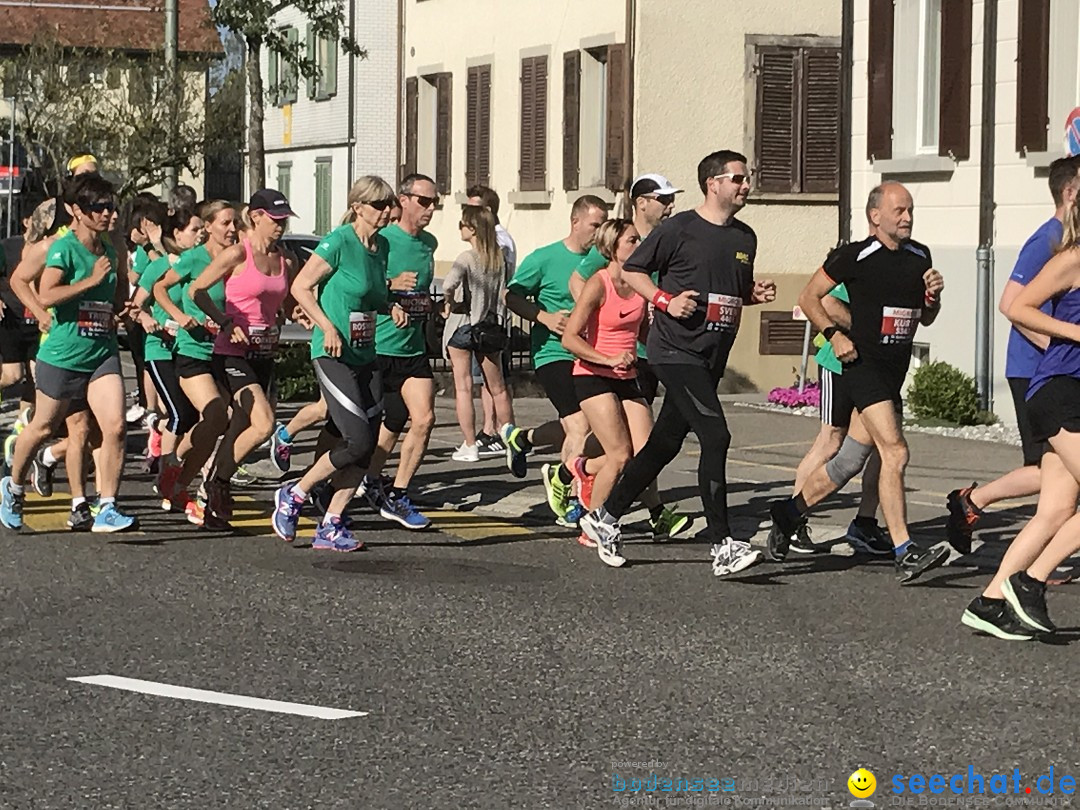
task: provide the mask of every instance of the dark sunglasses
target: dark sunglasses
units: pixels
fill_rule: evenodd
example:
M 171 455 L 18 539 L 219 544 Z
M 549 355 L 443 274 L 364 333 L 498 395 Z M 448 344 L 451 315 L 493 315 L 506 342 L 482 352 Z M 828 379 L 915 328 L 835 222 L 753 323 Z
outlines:
M 673 204 L 675 200 L 675 194 L 665 194 L 663 195 L 648 195 L 653 199 L 665 206 Z
M 404 196 L 412 197 L 424 208 L 435 206 L 439 203 L 439 196 L 430 197 L 411 193 Z
M 393 207 L 397 201 L 394 197 L 389 199 L 379 200 L 365 203 L 368 205 L 377 210 L 382 211 Z
M 114 212 L 116 209 L 116 204 L 112 201 L 106 201 L 87 205 L 84 210 L 90 213 Z

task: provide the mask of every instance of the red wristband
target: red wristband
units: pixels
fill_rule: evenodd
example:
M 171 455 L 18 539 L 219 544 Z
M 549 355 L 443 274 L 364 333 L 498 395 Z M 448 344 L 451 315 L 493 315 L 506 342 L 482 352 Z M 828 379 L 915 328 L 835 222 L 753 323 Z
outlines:
M 924 299 L 925 305 L 931 308 L 935 308 L 941 304 L 937 296 L 928 291 L 926 291 L 924 295 Z
M 672 297 L 662 290 L 658 289 L 652 298 L 652 302 L 655 307 L 661 311 L 666 313 L 670 304 Z

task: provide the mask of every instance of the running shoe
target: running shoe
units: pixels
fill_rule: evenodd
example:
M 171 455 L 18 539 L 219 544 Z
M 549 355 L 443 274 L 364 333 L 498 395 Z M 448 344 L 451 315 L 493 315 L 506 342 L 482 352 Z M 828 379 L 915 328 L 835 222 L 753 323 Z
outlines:
M 430 526 L 430 520 L 421 514 L 412 503 L 407 493 L 396 494 L 389 492 L 385 495 L 385 500 L 380 510 L 380 515 L 386 519 L 395 521 L 405 528 L 411 530 L 424 530 Z
M 94 519 L 91 531 L 95 533 L 108 533 L 121 532 L 133 528 L 137 523 L 137 519 L 133 516 L 123 514 L 117 508 L 113 501 L 102 505 Z
M 11 476 L 6 476 L 0 482 L 0 521 L 6 528 L 16 531 L 22 530 L 23 522 L 22 516 L 25 493 L 17 494 L 11 491 L 12 481 Z
M 502 441 L 497 436 L 484 433 L 477 434 L 477 444 L 478 454 L 481 458 L 501 456 L 505 456 L 506 448 Z
M 803 522 L 796 530 L 789 540 L 789 550 L 799 554 L 808 555 L 819 554 L 822 550 L 812 541 L 811 534 L 811 530 L 807 523 Z
M 1002 585 L 1003 596 L 1011 609 L 1022 624 L 1037 632 L 1054 633 L 1057 628 L 1049 617 L 1046 602 L 1046 585 L 1023 572 L 1018 572 L 1007 579 Z
M 146 414 L 146 409 L 137 403 L 135 403 L 126 411 L 126 421 L 129 425 L 136 424 L 142 420 Z
M 556 519 L 556 524 L 567 528 L 575 529 L 579 527 L 581 517 L 588 511 L 577 498 L 571 498 L 568 504 L 567 512 L 563 516 Z
M 182 471 L 182 464 L 173 464 L 163 460 L 161 464 L 161 469 L 157 481 L 157 490 L 161 498 L 161 507 L 163 511 L 174 511 L 174 501 L 179 499 L 176 490 L 179 477 Z M 178 511 L 186 507 L 186 500 L 175 507 Z
M 938 545 L 924 548 L 911 543 L 902 556 L 896 558 L 895 563 L 898 581 L 902 584 L 907 584 L 913 581 L 928 571 L 941 566 L 945 563 L 949 555 L 948 548 Z
M 233 507 L 230 482 L 216 477 L 205 484 L 207 499 L 207 507 L 210 513 L 226 521 L 231 520 Z
M 375 479 L 365 475 L 357 489 L 357 496 L 364 498 L 375 511 L 381 511 L 386 502 L 386 495 L 393 483 L 385 476 L 379 476 Z
M 971 549 L 972 532 L 983 514 L 982 510 L 978 509 L 971 500 L 971 493 L 977 486 L 977 482 L 973 482 L 971 486 L 951 491 L 947 497 L 947 508 L 949 512 L 946 525 L 947 538 L 950 545 L 961 554 L 969 554 Z
M 237 467 L 230 479 L 230 484 L 234 486 L 243 487 L 250 486 L 258 482 L 258 478 L 254 474 L 248 471 L 243 465 Z
M 786 501 L 777 500 L 772 502 L 769 508 L 773 523 L 767 538 L 765 557 L 770 561 L 782 562 L 786 559 L 790 546 L 792 536 L 796 534 L 804 520 L 793 521 L 788 513 L 786 506 Z
M 542 479 L 547 497 L 547 502 L 557 519 L 564 518 L 570 506 L 569 502 L 572 495 L 572 484 L 563 483 L 559 478 L 558 473 L 562 465 L 558 464 L 554 465 L 546 464 L 541 467 Z
M 529 450 L 524 448 L 525 431 L 508 422 L 500 430 L 499 437 L 505 448 L 507 466 L 514 477 L 525 478 L 527 473 L 527 458 Z
M 84 501 L 70 511 L 67 521 L 68 528 L 72 531 L 83 532 L 90 531 L 94 524 L 94 517 L 91 513 L 89 502 Z
M 977 631 L 1008 641 L 1022 641 L 1031 640 L 1035 634 L 1018 620 L 1004 599 L 992 599 L 978 595 L 968 606 L 961 618 L 961 623 Z
M 608 522 L 602 519 L 594 512 L 589 512 L 581 516 L 580 524 L 586 537 L 592 540 L 596 547 L 599 559 L 605 564 L 612 567 L 622 567 L 626 562 L 626 558 L 621 554 L 622 544 L 621 529 L 617 522 Z
M 596 548 L 597 544 L 583 531 L 581 531 L 576 541 L 581 545 L 587 548 Z
M 328 522 L 324 522 L 318 527 L 312 545 L 312 549 L 323 550 L 330 550 L 340 552 L 353 552 L 363 549 L 363 543 L 355 538 L 341 519 L 334 519 Z
M 54 481 L 55 465 L 51 466 L 46 464 L 43 459 L 45 448 L 40 448 L 31 463 L 31 480 L 35 492 L 42 497 L 47 498 L 52 496 L 54 491 Z
M 885 534 L 881 527 L 875 522 L 870 530 L 864 530 L 853 520 L 847 530 L 846 539 L 857 554 L 862 554 L 881 557 L 886 557 L 894 554 L 894 547 L 891 541 Z
M 275 494 L 275 510 L 272 517 L 272 526 L 275 533 L 283 540 L 290 543 L 295 540 L 298 522 L 300 517 L 303 501 L 293 497 L 293 484 L 286 484 L 278 489 Z
M 279 423 L 276 427 L 270 438 L 270 458 L 275 467 L 282 473 L 288 473 L 291 467 L 292 442 L 288 442 L 283 439 L 281 434 L 285 431 L 285 426 Z
M 187 521 L 192 524 L 216 531 L 228 531 L 232 529 L 231 524 L 207 511 L 205 499 L 200 497 L 193 500 L 189 500 L 184 510 Z
M 469 445 L 463 442 L 452 454 L 452 458 L 454 461 L 470 463 L 479 461 L 480 455 L 479 456 L 478 444 Z
M 96 517 L 101 510 L 100 496 L 95 495 L 88 498 L 87 501 L 88 507 L 92 516 Z
M 719 577 L 731 575 L 746 569 L 762 561 L 763 557 L 761 552 L 751 546 L 749 542 L 726 537 L 722 543 L 713 544 L 710 551 L 712 559 L 712 569 L 714 576 Z
M 154 425 L 149 428 L 148 445 L 149 455 L 156 457 L 162 456 L 162 433 L 157 427 L 157 422 L 155 421 Z
M 655 519 L 650 516 L 649 521 L 653 534 L 652 538 L 653 542 L 663 542 L 680 534 L 689 529 L 692 524 L 692 519 L 688 516 L 679 513 L 667 506 L 663 506 L 660 513 Z
M 595 475 L 591 475 L 587 473 L 587 459 L 583 456 L 577 456 L 571 463 L 570 469 L 573 476 L 578 484 L 578 498 L 581 503 L 587 510 L 592 508 L 592 492 L 595 481 Z
M 4 441 L 3 449 L 4 457 L 4 463 L 7 469 L 11 468 L 13 461 L 15 448 L 15 444 L 17 439 L 17 433 L 13 431 Z

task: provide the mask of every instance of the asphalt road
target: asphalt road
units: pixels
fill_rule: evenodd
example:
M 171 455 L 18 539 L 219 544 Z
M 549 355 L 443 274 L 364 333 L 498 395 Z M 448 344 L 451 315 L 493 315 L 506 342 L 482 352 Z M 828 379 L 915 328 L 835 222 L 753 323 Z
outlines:
M 154 511 L 146 477 L 129 479 L 122 501 L 143 517 L 142 534 L 106 537 L 57 531 L 66 505 L 61 496 L 30 507 L 26 523 L 41 531 L 0 535 L 0 668 L 0 808 L 582 808 L 619 806 L 761 806 L 848 807 L 847 775 L 864 766 L 877 776 L 876 806 L 894 806 L 893 776 L 1019 773 L 1020 791 L 1048 772 L 1080 776 L 1075 740 L 1077 689 L 1069 680 L 1078 628 L 1067 629 L 1059 643 L 1008 644 L 975 636 L 957 621 L 987 575 L 984 570 L 1031 509 L 1021 504 L 996 516 L 979 552 L 902 590 L 887 563 L 858 563 L 842 551 L 782 566 L 764 565 L 733 581 L 712 578 L 705 547 L 690 541 L 656 546 L 638 533 L 627 546 L 632 565 L 612 571 L 550 521 L 535 468 L 525 483 L 512 479 L 497 460 L 466 466 L 449 460 L 458 437 L 449 400 L 440 400 L 440 425 L 418 484 L 438 531 L 407 534 L 361 508 L 355 516 L 369 550 L 349 556 L 289 547 L 268 532 L 270 482 L 249 489 L 240 534 L 216 536 Z M 763 536 L 766 501 L 785 491 L 816 426 L 813 420 L 732 406 L 732 500 L 739 534 Z M 912 520 L 918 536 L 941 539 L 944 494 L 956 485 L 1007 470 L 1019 457 L 1016 448 L 914 434 L 909 482 Z M 68 679 L 109 675 L 244 696 L 366 712 L 363 716 L 331 720 L 123 691 Z M 693 511 L 697 446 L 692 445 L 661 478 L 662 489 Z M 855 501 L 845 494 L 814 518 L 818 540 L 841 535 Z M 1071 626 L 1080 610 L 1076 585 L 1055 589 L 1049 606 L 1060 625 Z M 518 402 L 520 423 L 548 415 L 545 402 Z M 703 779 L 705 792 L 676 791 L 678 779 Z

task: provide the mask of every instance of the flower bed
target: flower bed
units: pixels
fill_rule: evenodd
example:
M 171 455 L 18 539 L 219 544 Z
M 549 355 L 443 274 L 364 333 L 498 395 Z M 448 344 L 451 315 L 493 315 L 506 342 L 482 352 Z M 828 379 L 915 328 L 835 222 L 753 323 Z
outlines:
M 768 394 L 767 402 L 789 408 L 812 407 L 816 408 L 820 406 L 820 386 L 816 383 L 808 383 L 800 394 L 798 385 L 774 389 Z

